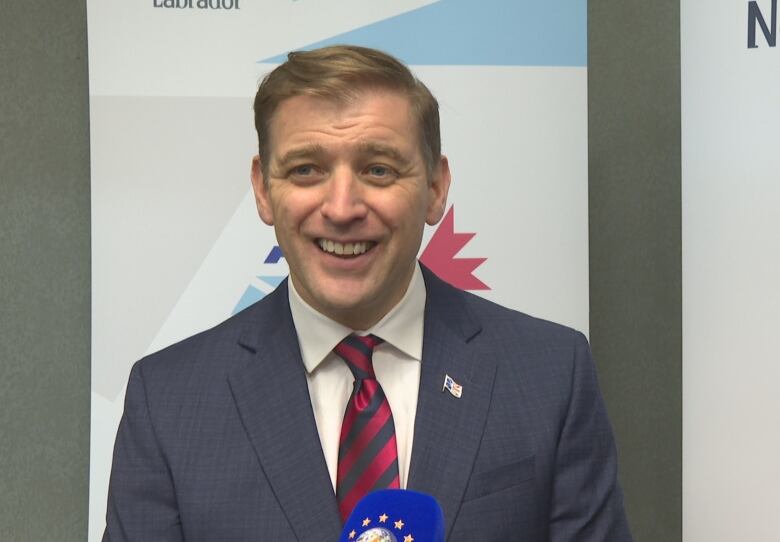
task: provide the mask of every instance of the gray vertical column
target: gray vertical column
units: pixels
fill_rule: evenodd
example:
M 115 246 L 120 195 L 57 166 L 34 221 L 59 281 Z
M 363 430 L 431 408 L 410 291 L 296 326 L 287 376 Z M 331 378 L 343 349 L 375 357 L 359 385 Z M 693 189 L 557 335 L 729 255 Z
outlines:
M 589 2 L 589 133 L 590 294 L 590 335 L 604 393 L 618 439 L 622 478 L 629 517 L 637 542 L 680 541 L 682 536 L 682 388 L 680 54 L 679 42 L 680 12 L 679 1 L 595 0 Z
M 86 9 L 84 2 L 24 1 L 4 2 L 0 19 L 0 218 L 0 448 L 0 541 L 82 541 L 87 536 L 90 384 L 90 218 Z

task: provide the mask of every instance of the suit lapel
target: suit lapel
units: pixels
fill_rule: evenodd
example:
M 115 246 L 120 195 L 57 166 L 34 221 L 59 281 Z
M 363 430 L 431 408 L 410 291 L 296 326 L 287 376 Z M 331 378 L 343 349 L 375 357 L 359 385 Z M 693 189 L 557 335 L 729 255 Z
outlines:
M 435 497 L 442 507 L 448 533 L 454 523 L 469 479 L 481 439 L 491 398 L 496 367 L 495 360 L 478 358 L 469 343 L 480 331 L 481 327 L 463 302 L 462 293 L 443 283 L 423 267 L 427 293 L 423 353 L 419 394 L 408 488 L 427 493 Z M 446 374 L 463 387 L 461 398 L 457 398 L 442 389 Z
M 312 409 L 303 365 L 288 303 L 286 282 L 250 311 L 255 309 L 259 316 L 252 321 L 258 327 L 246 330 L 239 342 L 253 354 L 234 366 L 229 373 L 230 386 L 244 426 L 267 479 L 298 540 L 302 542 L 338 538 L 341 528 L 337 504 L 322 451 Z

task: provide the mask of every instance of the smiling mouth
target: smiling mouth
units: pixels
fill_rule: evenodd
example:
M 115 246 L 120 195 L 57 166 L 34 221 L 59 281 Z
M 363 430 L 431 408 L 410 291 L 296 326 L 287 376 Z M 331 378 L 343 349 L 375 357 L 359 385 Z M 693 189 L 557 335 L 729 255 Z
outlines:
M 376 242 L 370 241 L 363 241 L 343 243 L 322 238 L 320 238 L 315 241 L 319 248 L 326 253 L 342 257 L 356 257 L 361 255 L 372 249 L 376 244 Z

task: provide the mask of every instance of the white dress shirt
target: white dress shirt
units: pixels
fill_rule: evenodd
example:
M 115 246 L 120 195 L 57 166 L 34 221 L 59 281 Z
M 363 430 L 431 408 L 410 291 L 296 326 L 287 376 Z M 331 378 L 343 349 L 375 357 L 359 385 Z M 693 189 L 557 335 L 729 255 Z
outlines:
M 293 281 L 289 281 L 289 303 L 299 342 L 303 362 L 307 372 L 307 382 L 321 445 L 335 493 L 340 434 L 343 417 L 353 387 L 354 377 L 344 361 L 331 351 L 348 334 L 374 334 L 385 341 L 374 350 L 373 363 L 376 376 L 387 398 L 392 412 L 396 433 L 400 487 L 406 488 L 412 445 L 420 377 L 426 292 L 421 270 L 418 263 L 406 292 L 399 303 L 369 330 L 353 330 L 334 321 L 314 309 L 303 300 L 295 289 Z

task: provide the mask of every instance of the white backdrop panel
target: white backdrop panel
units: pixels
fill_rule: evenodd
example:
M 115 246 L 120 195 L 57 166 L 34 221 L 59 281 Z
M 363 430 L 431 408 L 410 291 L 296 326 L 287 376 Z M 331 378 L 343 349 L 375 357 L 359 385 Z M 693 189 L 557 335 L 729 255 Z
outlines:
M 479 5 L 461 0 L 421 1 L 328 2 L 240 0 L 241 11 L 211 12 L 154 8 L 153 2 L 88 1 L 89 23 L 93 265 L 92 399 L 90 509 L 90 541 L 101 539 L 112 448 L 130 365 L 140 357 L 223 320 L 240 307 L 272 290 L 287 270 L 285 260 L 274 258 L 275 235 L 258 220 L 250 192 L 249 165 L 256 146 L 251 107 L 258 78 L 271 69 L 279 53 L 340 34 L 336 39 L 380 46 L 406 59 L 440 99 L 444 152 L 449 156 L 454 177 L 450 196 L 456 231 L 477 233 L 457 257 L 487 259 L 473 274 L 491 289 L 474 292 L 499 302 L 588 332 L 587 155 L 587 71 L 585 65 L 585 3 L 491 0 Z M 395 33 L 442 19 L 443 25 L 428 38 L 428 46 L 394 49 L 405 40 Z M 533 29 L 521 33 L 531 46 L 510 34 L 511 28 Z M 379 42 L 361 42 L 366 27 Z M 553 29 L 566 34 L 544 46 Z M 428 229 L 423 240 L 424 249 L 435 229 Z
M 748 1 L 682 0 L 683 323 L 684 327 L 683 376 L 684 396 L 683 413 L 684 446 L 683 457 L 684 541 L 730 542 L 737 540 L 777 540 L 778 485 L 780 481 L 780 355 L 776 349 L 780 319 L 780 129 L 780 50 L 769 47 L 760 28 L 757 32 L 757 48 L 747 48 Z M 771 0 L 761 0 L 757 5 L 770 23 Z

